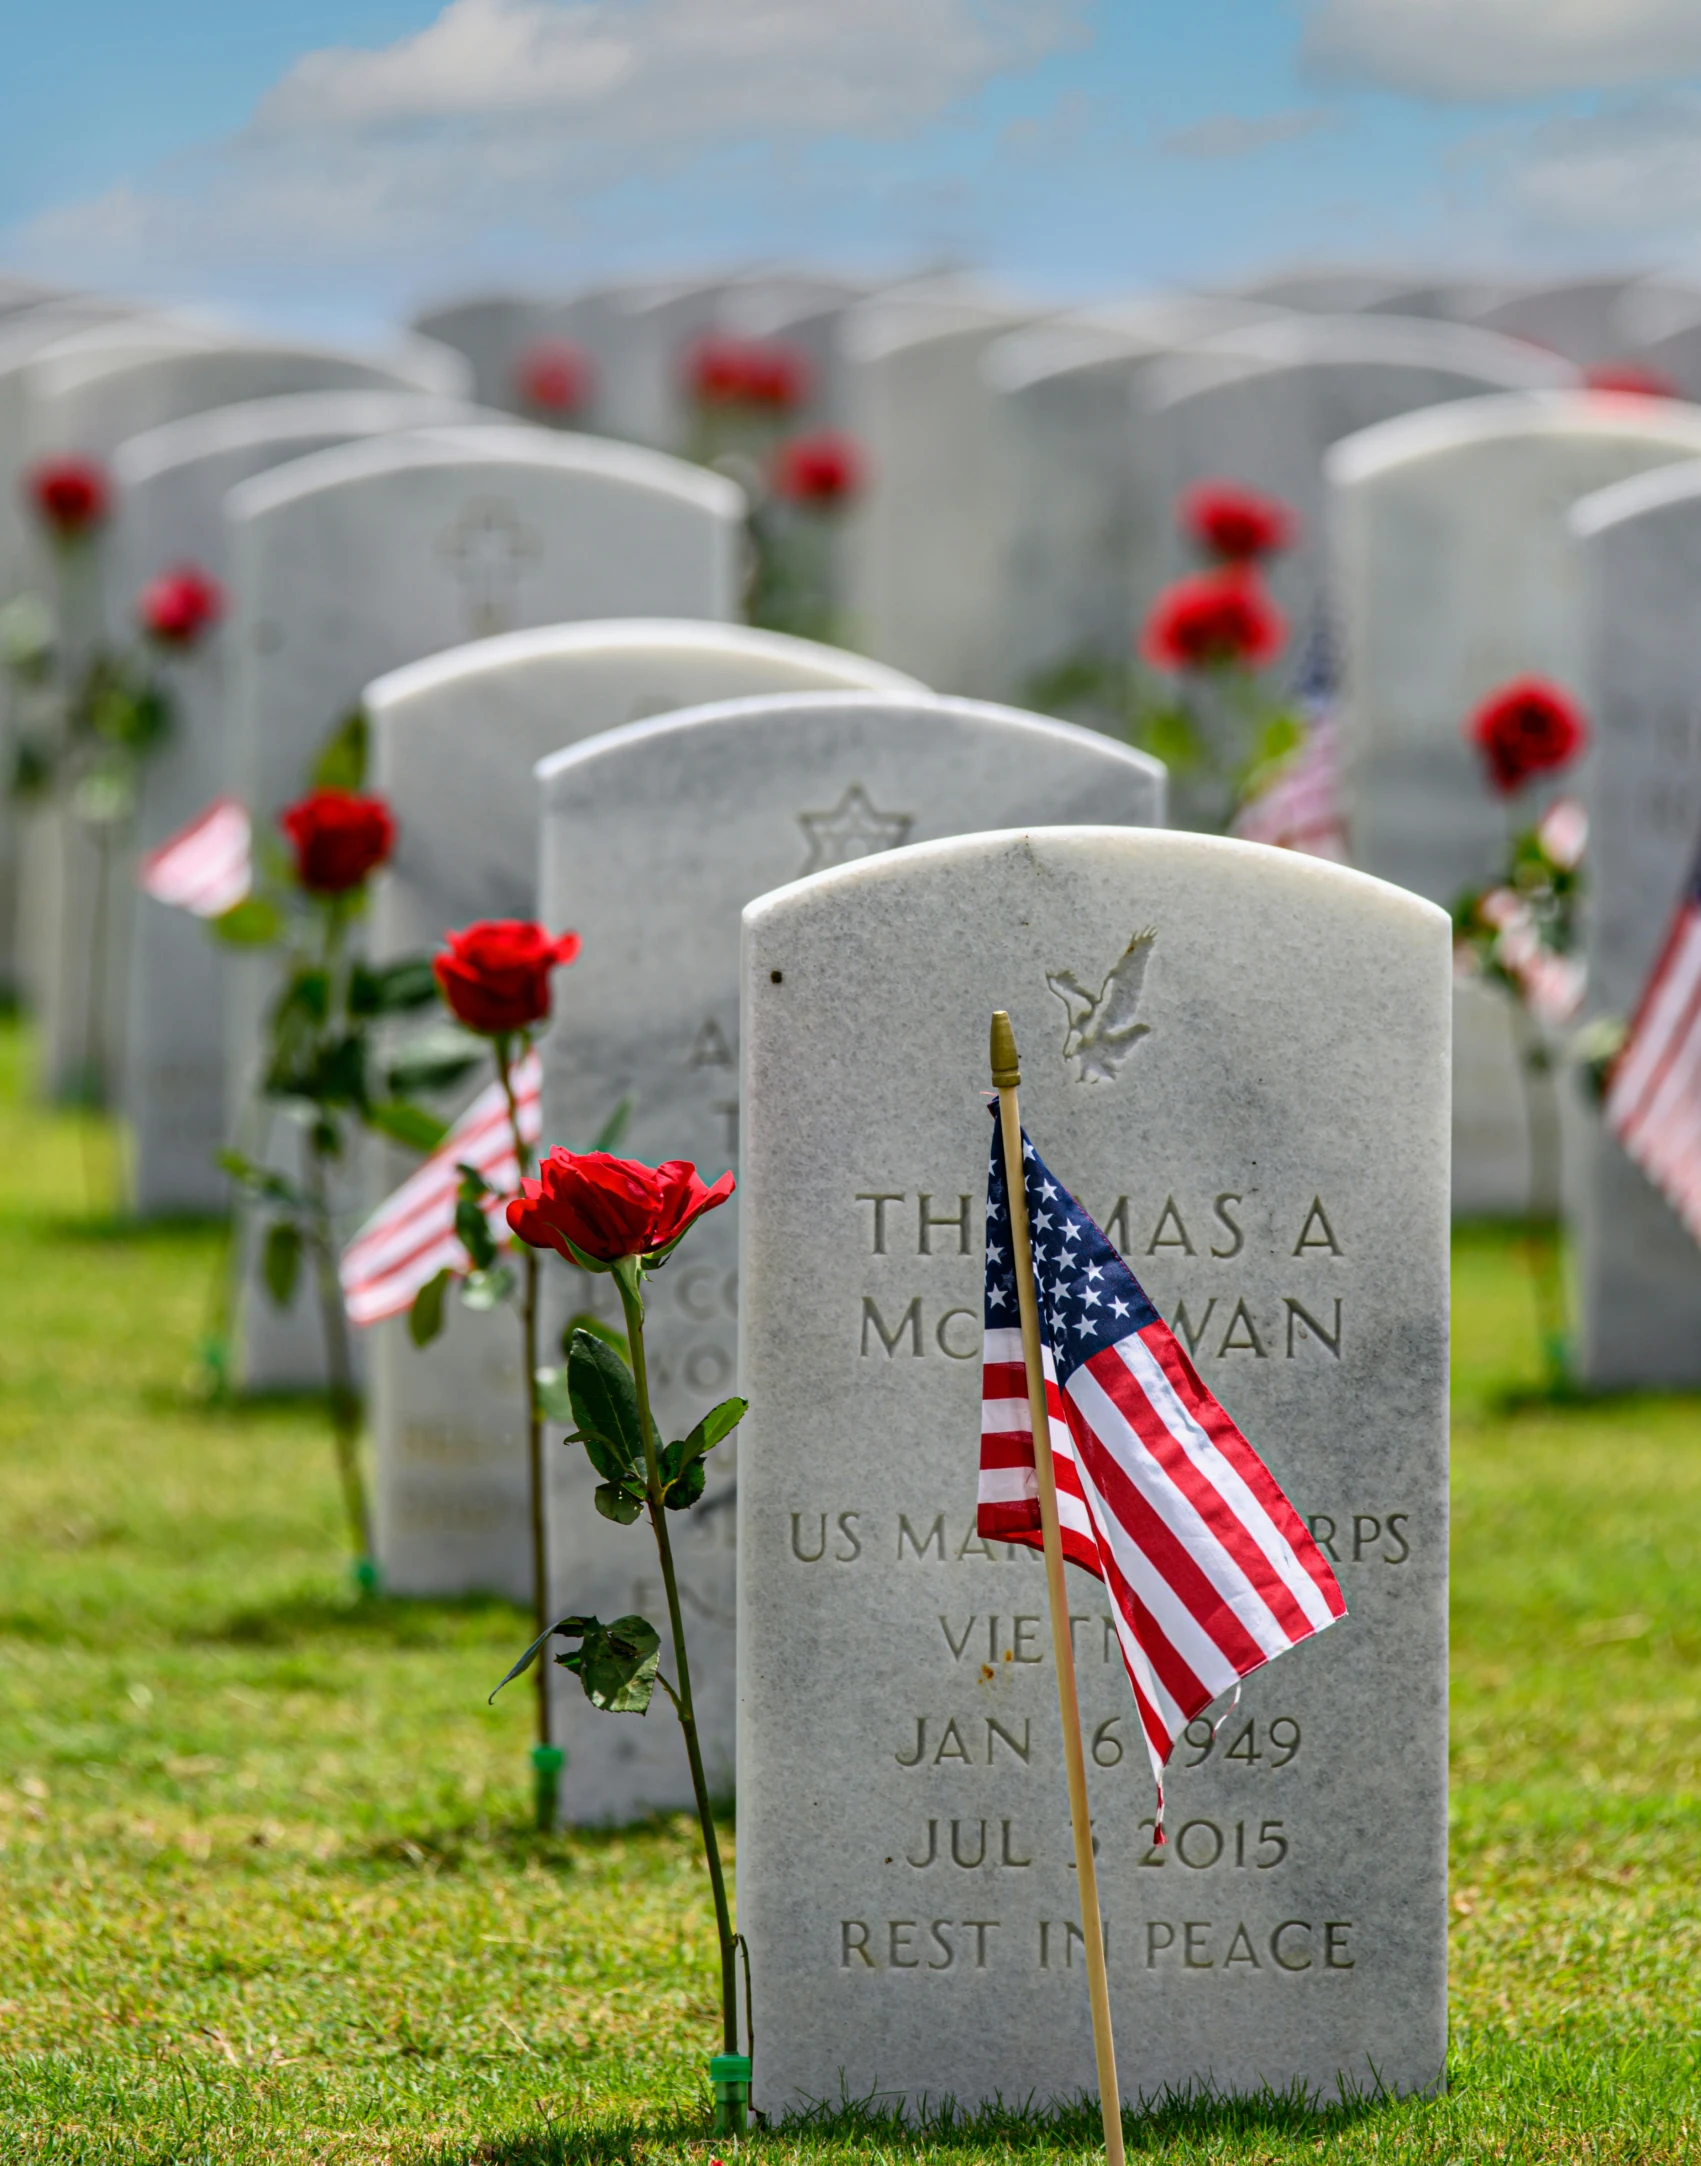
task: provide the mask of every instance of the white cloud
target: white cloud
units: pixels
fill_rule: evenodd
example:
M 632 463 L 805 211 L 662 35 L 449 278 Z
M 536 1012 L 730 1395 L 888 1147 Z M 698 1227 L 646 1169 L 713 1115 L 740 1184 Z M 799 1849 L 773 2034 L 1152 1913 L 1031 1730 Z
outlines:
M 1535 229 L 1566 234 L 1688 239 L 1701 212 L 1701 92 L 1679 90 L 1625 101 L 1602 114 L 1541 124 L 1507 149 L 1510 200 Z
M 429 265 L 438 282 L 500 231 L 519 260 L 537 263 L 540 241 L 581 244 L 590 226 L 644 216 L 630 205 L 691 169 L 680 234 L 733 173 L 755 188 L 825 144 L 906 138 L 951 115 L 990 82 L 1083 41 L 1091 0 L 452 0 L 426 28 L 379 49 L 331 47 L 303 55 L 263 97 L 243 130 L 95 199 L 58 206 L 4 238 L 9 254 L 74 277 L 132 285 L 299 265 L 328 276 L 378 262 L 392 276 L 404 258 Z
M 1325 107 L 1293 108 L 1259 116 L 1215 115 L 1160 138 L 1157 148 L 1172 155 L 1209 160 L 1244 156 L 1284 142 L 1300 139 L 1339 124 L 1338 117 Z
M 1315 71 L 1454 102 L 1515 100 L 1575 90 L 1618 88 L 1701 72 L 1701 4 L 1696 0 L 1317 0 L 1305 21 L 1302 52 Z

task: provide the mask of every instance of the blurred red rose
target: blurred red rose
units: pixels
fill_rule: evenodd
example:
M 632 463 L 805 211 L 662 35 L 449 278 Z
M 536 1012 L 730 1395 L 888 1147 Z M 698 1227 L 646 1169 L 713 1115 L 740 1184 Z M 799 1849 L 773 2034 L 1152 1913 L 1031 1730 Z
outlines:
M 771 478 L 775 494 L 788 501 L 821 508 L 838 507 L 857 495 L 863 483 L 863 460 L 858 446 L 850 436 L 832 430 L 794 438 L 780 446 L 774 457 Z
M 195 565 L 184 564 L 160 574 L 143 588 L 136 602 L 136 617 L 143 631 L 161 645 L 183 649 L 190 648 L 223 615 L 224 599 L 221 587 Z
M 110 489 L 106 474 L 98 462 L 73 456 L 48 460 L 32 468 L 25 477 L 25 495 L 35 513 L 56 540 L 71 541 L 83 537 L 104 522 L 110 509 Z
M 553 966 L 570 964 L 580 952 L 580 938 L 570 931 L 552 939 L 542 926 L 532 921 L 486 920 L 447 935 L 447 949 L 433 960 L 433 971 L 447 1006 L 468 1029 L 494 1036 L 514 1033 L 546 1019 L 550 1012 L 550 974 Z
M 1575 700 L 1554 683 L 1535 677 L 1523 677 L 1498 688 L 1477 707 L 1464 724 L 1464 735 L 1484 759 L 1492 786 L 1502 795 L 1509 795 L 1535 776 L 1565 767 L 1586 748 L 1589 733 L 1585 716 Z
M 589 352 L 577 342 L 560 336 L 538 339 L 523 349 L 514 367 L 515 384 L 526 404 L 544 413 L 559 416 L 577 413 L 589 406 L 595 387 L 595 367 Z
M 384 800 L 339 790 L 320 789 L 283 811 L 278 822 L 294 848 L 299 883 L 313 894 L 337 895 L 357 887 L 389 857 L 395 841 L 395 821 Z
M 1179 579 L 1157 596 L 1141 633 L 1140 653 L 1151 664 L 1169 670 L 1194 670 L 1229 664 L 1258 668 L 1279 654 L 1286 636 L 1285 622 L 1250 568 L 1227 567 Z
M 1633 362 L 1601 364 L 1584 372 L 1584 385 L 1589 390 L 1602 393 L 1677 400 L 1684 398 L 1684 393 L 1674 381 L 1657 371 Z
M 741 406 L 783 412 L 795 409 L 807 396 L 811 369 L 806 355 L 786 342 L 746 340 L 721 334 L 708 334 L 696 341 L 686 355 L 685 378 L 691 396 L 699 404 L 712 407 Z
M 1291 547 L 1298 526 L 1294 514 L 1282 502 L 1229 481 L 1205 480 L 1184 493 L 1181 504 L 1181 524 L 1184 532 L 1206 553 L 1226 563 L 1247 563 Z
M 607 1265 L 632 1256 L 651 1255 L 674 1244 L 697 1218 L 727 1200 L 736 1185 L 731 1171 L 706 1188 L 690 1161 L 675 1160 L 655 1168 L 600 1152 L 576 1155 L 557 1147 L 541 1162 L 538 1178 L 522 1180 L 521 1195 L 506 1206 L 507 1223 L 520 1238 L 535 1248 L 552 1248 L 571 1262 L 573 1251 Z

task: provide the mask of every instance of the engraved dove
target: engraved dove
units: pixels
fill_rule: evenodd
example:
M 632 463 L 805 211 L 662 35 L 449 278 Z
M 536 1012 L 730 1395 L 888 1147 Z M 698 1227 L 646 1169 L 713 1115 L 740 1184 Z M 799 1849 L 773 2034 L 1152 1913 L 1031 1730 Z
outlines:
M 1156 929 L 1149 928 L 1135 933 L 1123 953 L 1106 976 L 1096 997 L 1069 970 L 1046 974 L 1048 987 L 1064 1003 L 1069 1019 L 1063 1047 L 1064 1058 L 1077 1058 L 1079 1080 L 1112 1080 L 1150 1026 L 1135 1019 Z

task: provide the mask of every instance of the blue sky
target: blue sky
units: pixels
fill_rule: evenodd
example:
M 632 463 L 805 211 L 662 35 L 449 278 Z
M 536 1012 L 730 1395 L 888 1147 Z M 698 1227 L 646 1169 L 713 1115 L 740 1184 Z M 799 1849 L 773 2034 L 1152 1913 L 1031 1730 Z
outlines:
M 1303 262 L 1342 261 L 1527 273 L 1638 264 L 1701 268 L 1701 0 L 449 0 L 249 0 L 60 0 L 10 21 L 0 100 L 0 263 L 315 328 L 372 326 L 423 299 L 502 282 L 557 288 L 597 277 L 785 256 L 876 273 L 943 259 L 975 261 L 1042 295 L 1100 295 L 1163 282 L 1220 283 Z

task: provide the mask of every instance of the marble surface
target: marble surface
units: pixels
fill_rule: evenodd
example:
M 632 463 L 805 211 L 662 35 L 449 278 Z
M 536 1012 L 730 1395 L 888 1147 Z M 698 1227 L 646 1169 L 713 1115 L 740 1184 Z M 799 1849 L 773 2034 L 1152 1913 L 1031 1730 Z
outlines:
M 1023 1119 L 1051 1168 L 1094 1213 L 1337 1563 L 1348 1618 L 1248 1680 L 1213 1747 L 1179 1745 L 1167 1780 L 1168 1849 L 1149 1851 L 1154 1790 L 1098 1583 L 1069 1574 L 1121 2084 L 1130 2103 L 1167 2085 L 1427 2088 L 1440 2080 L 1446 2045 L 1446 1733 L 1449 925 L 1432 904 L 1340 867 L 1213 837 L 1091 827 L 967 835 L 804 879 L 744 912 L 740 1377 L 752 1405 L 739 1439 L 739 1923 L 750 1942 L 760 2037 L 756 2103 L 771 2114 L 813 2097 L 1048 2099 L 1096 2090 L 1042 1568 L 1034 1556 L 975 1539 L 989 1013 L 1009 1008 L 1023 1059 Z M 1049 972 L 1097 984 L 1137 928 L 1156 929 L 1140 1007 L 1149 1024 L 1107 1080 L 1082 1078 Z M 941 1238 L 937 1217 L 961 1199 L 968 1241 Z
M 109 637 L 131 639 L 134 599 L 150 579 L 181 563 L 195 564 L 228 589 L 231 571 L 223 498 L 239 483 L 285 463 L 358 438 L 467 418 L 472 410 L 455 401 L 419 393 L 356 390 L 307 393 L 250 401 L 168 423 L 125 441 L 112 461 L 118 508 L 104 556 L 104 604 Z M 128 1015 L 119 1103 L 130 1132 L 131 1205 L 141 1214 L 222 1209 L 229 1184 L 212 1159 L 225 1137 L 227 1099 L 224 987 L 228 957 L 192 914 L 138 897 L 130 950 Z M 231 786 L 229 634 L 217 625 L 190 654 L 157 662 L 174 708 L 171 736 L 146 765 L 134 834 L 138 854 L 162 844 Z
M 241 484 L 226 500 L 233 531 L 233 779 L 260 827 L 270 829 L 282 807 L 300 794 L 321 742 L 378 675 L 470 639 L 534 625 L 627 615 L 729 618 L 736 607 L 743 499 L 730 482 L 653 452 L 509 424 L 425 430 L 342 446 Z M 319 1339 L 301 1301 L 287 1316 L 245 1297 L 243 1377 L 249 1384 L 299 1382 L 319 1374 Z M 262 961 L 232 971 L 227 988 L 233 1131 L 245 1118 L 247 1076 L 271 979 Z
M 1583 628 L 1582 674 L 1588 703 L 1610 755 L 1593 763 L 1589 776 L 1588 1011 L 1628 1019 L 1654 965 L 1701 839 L 1701 636 L 1693 603 L 1701 577 L 1701 463 L 1668 467 L 1581 500 L 1571 515 L 1580 564 Z M 1581 1368 L 1587 1382 L 1607 1387 L 1701 1385 L 1701 1247 L 1600 1121 L 1590 1116 L 1583 1130 L 1580 1212 Z
M 1566 518 L 1577 498 L 1614 481 L 1701 454 L 1701 408 L 1577 392 L 1472 400 L 1387 423 L 1339 444 L 1328 458 L 1333 592 L 1343 658 L 1342 720 L 1347 759 L 1351 848 L 1355 864 L 1443 904 L 1489 875 L 1504 857 L 1507 811 L 1486 785 L 1461 728 L 1476 704 L 1496 686 L 1528 672 L 1580 688 L 1581 622 L 1578 574 Z M 1464 1216 L 1521 1213 L 1529 1193 L 1525 1124 L 1507 1014 L 1498 996 L 1479 987 L 1463 997 L 1456 1037 L 1454 1207 Z M 1554 796 L 1587 787 L 1595 761 L 1524 794 L 1527 816 Z
M 375 783 L 399 819 L 398 851 L 374 894 L 372 951 L 382 959 L 435 948 L 447 931 L 486 917 L 537 917 L 539 808 L 533 768 L 548 755 L 644 717 L 720 699 L 812 690 L 920 691 L 898 673 L 846 652 L 734 625 L 632 618 L 519 632 L 454 649 L 384 676 L 367 690 Z M 529 1605 L 532 1576 L 517 1326 L 511 1310 L 476 1315 L 451 1302 L 447 1336 L 424 1351 L 413 1346 L 400 1317 L 367 1332 L 379 1558 L 388 1588 L 397 1594 L 442 1596 L 492 1590 Z M 404 1174 L 408 1162 L 382 1147 L 372 1150 L 373 1201 Z M 570 1038 L 580 982 L 577 968 L 557 976 L 556 993 Z M 490 1080 L 486 1067 L 440 1109 L 449 1118 Z
M 585 1148 L 623 1097 L 632 1103 L 624 1152 L 652 1163 L 685 1156 L 710 1179 L 740 1162 L 739 911 L 754 897 L 806 871 L 924 839 L 1027 819 L 1145 824 L 1163 818 L 1163 775 L 1150 760 L 1088 732 L 1003 709 L 916 694 L 818 694 L 730 702 L 630 725 L 556 756 L 542 766 L 541 906 L 546 924 L 576 928 L 584 950 L 561 982 L 557 1024 L 545 1046 L 544 1141 Z M 651 1358 L 663 1435 L 673 1437 L 737 1385 L 738 1202 L 705 1219 L 651 1287 Z M 704 1501 L 674 1526 L 708 1755 L 718 1779 L 732 1770 L 736 1439 L 714 1452 Z M 689 1799 L 677 1727 L 659 1717 L 638 1724 L 596 1713 L 562 1671 L 557 1702 L 570 1757 L 562 1808 L 573 1819 L 613 1818 Z M 552 1520 L 553 1574 L 559 1610 L 646 1611 L 659 1599 L 646 1530 L 614 1528 L 594 1514 L 586 1462 L 551 1445 L 558 1462 Z M 553 1330 L 571 1309 L 607 1305 L 609 1281 L 551 1270 Z M 955 1191 L 936 1206 L 958 1229 L 962 1208 Z M 838 1085 L 851 1103 L 856 1062 L 845 1062 Z M 815 1287 L 801 1277 L 790 1293 L 807 1310 Z M 894 998 L 905 966 L 893 950 Z

